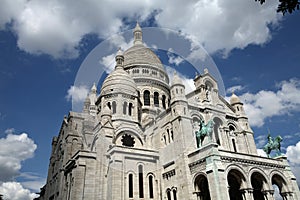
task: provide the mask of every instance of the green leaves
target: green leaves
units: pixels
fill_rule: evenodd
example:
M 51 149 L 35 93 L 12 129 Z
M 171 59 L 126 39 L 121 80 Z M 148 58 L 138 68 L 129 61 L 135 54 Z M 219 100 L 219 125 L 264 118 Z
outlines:
M 287 13 L 291 13 L 296 10 L 299 10 L 300 5 L 300 1 L 296 0 L 279 0 L 280 3 L 279 4 L 277 10 L 277 12 L 279 12 L 283 13 L 283 15 Z M 256 0 L 254 1 L 258 1 L 262 4 L 265 3 L 266 0 Z

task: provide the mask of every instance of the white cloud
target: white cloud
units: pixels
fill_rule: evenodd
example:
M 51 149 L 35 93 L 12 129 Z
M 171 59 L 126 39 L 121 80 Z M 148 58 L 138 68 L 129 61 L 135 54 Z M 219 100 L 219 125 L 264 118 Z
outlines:
M 71 100 L 75 102 L 83 102 L 87 96 L 89 90 L 88 90 L 86 86 L 80 85 L 82 86 L 71 86 L 67 92 L 67 97 L 66 95 L 67 100 Z
M 245 103 L 244 107 L 249 119 L 251 125 L 259 127 L 263 125 L 266 119 L 275 116 L 283 115 L 292 113 L 300 110 L 300 80 L 296 79 L 291 79 L 288 81 L 282 81 L 278 86 L 278 90 L 274 92 L 275 91 L 268 91 L 262 90 L 255 94 L 250 93 L 246 93 L 240 96 L 241 100 Z
M 21 169 L 21 162 L 29 158 L 33 157 L 34 153 L 35 149 L 36 151 L 37 146 L 32 139 L 30 139 L 26 133 L 23 133 L 19 135 L 12 134 L 8 134 L 5 138 L 1 138 L 0 141 L 0 181 L 5 181 L 13 179 L 13 178 L 19 174 L 19 170 Z
M 264 149 L 257 149 L 257 152 L 258 156 L 264 157 L 268 157 L 267 154 L 262 150 Z
M 295 146 L 291 145 L 293 146 L 289 146 L 288 145 L 286 154 L 287 156 L 289 161 L 295 164 L 300 164 L 300 140 Z
M 83 37 L 90 33 L 95 33 L 101 38 L 105 38 L 114 33 L 118 32 L 127 28 L 123 23 L 124 17 L 128 21 L 142 21 L 149 18 L 149 16 L 154 15 L 155 23 L 162 27 L 170 28 L 176 30 L 180 29 L 184 33 L 190 34 L 211 53 L 221 50 L 224 54 L 228 54 L 233 48 L 244 48 L 250 44 L 263 44 L 271 39 L 269 24 L 276 24 L 279 20 L 281 15 L 276 13 L 277 1 L 267 1 L 263 6 L 253 1 L 228 0 L 200 1 L 183 1 L 177 0 L 173 1 L 145 0 L 147 1 L 130 0 L 120 1 L 117 6 L 113 1 L 75 1 L 69 0 L 61 1 L 57 0 L 49 1 L 30 0 L 32 1 L 20 0 L 17 2 L 9 0 L 4 0 L 1 2 L 0 15 L 0 28 L 4 28 L 5 24 L 13 22 L 12 27 L 18 38 L 18 45 L 21 49 L 33 54 L 47 53 L 57 58 L 68 57 L 76 57 L 79 53 L 79 47 Z M 180 18 L 177 17 L 180 12 Z
M 16 182 L 5 182 L 0 184 L 0 194 L 4 195 L 3 196 L 3 199 L 16 200 L 31 200 L 37 197 L 38 197 L 38 195 L 30 192 L 28 189 L 23 188 L 23 187 L 20 183 Z
M 287 157 L 291 167 L 292 171 L 296 177 L 298 185 L 300 185 L 300 141 L 298 141 L 296 145 L 292 145 L 287 147 L 286 154 Z
M 179 56 L 177 56 L 171 51 L 170 51 L 172 49 L 168 49 L 170 50 L 167 53 L 168 58 L 168 62 L 171 64 L 176 64 L 174 65 L 178 66 L 185 60 Z
M 100 64 L 102 64 L 104 69 L 108 74 L 113 71 L 113 70 L 115 66 L 115 58 L 116 54 L 112 54 L 107 56 L 102 57 L 100 61 L 99 60 Z
M 45 185 L 46 181 L 46 179 L 42 177 L 38 174 L 30 172 L 25 172 L 27 173 L 21 173 L 20 176 L 17 177 L 22 179 L 22 180 L 21 184 L 26 188 L 32 190 L 30 191 L 38 192 L 40 191 L 40 187 L 41 188 Z
M 16 131 L 15 130 L 14 128 L 10 128 L 6 129 L 4 133 L 7 134 L 12 134 Z
M 267 145 L 267 136 L 265 135 L 260 135 L 255 138 L 256 142 L 257 149 L 258 148 L 262 148 L 266 143 Z
M 235 85 L 237 86 L 234 86 L 227 88 L 226 93 L 228 94 L 232 94 L 230 93 L 241 91 L 245 89 L 245 87 L 240 85 Z
M 182 81 L 182 82 L 185 86 L 185 94 L 187 94 L 193 91 L 194 90 L 195 90 L 194 80 L 189 78 L 182 74 L 177 71 L 176 72 L 177 74 Z M 171 85 L 172 83 L 172 82 L 175 70 L 172 68 L 168 66 L 165 66 L 166 71 L 171 81 Z

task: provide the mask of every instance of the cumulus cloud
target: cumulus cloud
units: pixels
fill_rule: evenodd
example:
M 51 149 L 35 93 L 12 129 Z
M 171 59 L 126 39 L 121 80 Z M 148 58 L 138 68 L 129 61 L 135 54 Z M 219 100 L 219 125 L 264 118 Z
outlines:
M 80 85 L 82 86 L 71 86 L 67 92 L 66 99 L 70 101 L 71 99 L 74 102 L 83 102 L 87 96 L 89 89 L 88 91 L 87 86 Z
M 30 192 L 28 189 L 23 188 L 23 187 L 20 183 L 16 182 L 5 182 L 1 184 L 0 185 L 0 194 L 4 195 L 3 196 L 3 199 L 16 200 L 31 200 L 37 197 L 38 197 L 38 195 Z
M 262 90 L 255 94 L 251 93 L 246 93 L 240 96 L 241 100 L 245 103 L 244 106 L 246 112 L 249 118 L 249 121 L 252 126 L 261 127 L 264 123 L 266 119 L 271 117 L 276 116 L 287 114 L 300 110 L 300 79 L 291 79 L 287 81 L 283 81 L 277 85 L 278 89 L 277 91 L 270 91 Z
M 35 149 L 36 151 L 37 146 L 32 139 L 30 139 L 26 133 L 19 134 L 21 135 L 9 134 L 5 137 L 7 138 L 1 138 L 0 141 L 0 181 L 7 181 L 12 179 L 19 174 L 19 170 L 21 169 L 21 162 L 29 158 L 33 157 L 34 153 Z
M 288 145 L 287 150 L 286 154 L 288 158 L 289 161 L 295 164 L 299 164 L 300 166 L 300 141 L 294 146 L 295 145 L 289 146 Z
M 289 163 L 290 161 L 291 168 L 295 176 L 296 176 L 298 185 L 300 185 L 300 141 L 297 141 L 299 142 L 295 145 L 288 146 L 286 151 L 286 155 L 288 159 Z
M 10 128 L 5 131 L 6 135 L 7 134 L 5 138 L 0 138 L 0 194 L 2 194 L 4 199 L 15 200 L 30 200 L 38 196 L 37 195 L 28 191 L 30 190 L 25 188 L 19 183 L 14 181 L 15 178 L 20 175 L 21 163 L 26 160 L 33 157 L 37 146 L 32 139 L 28 137 L 27 133 L 17 134 L 12 134 L 15 132 L 15 128 Z
M 75 2 L 71 0 L 60 1 L 58 0 L 48 1 L 30 0 L 32 1 L 20 0 L 16 3 L 9 0 L 3 0 L 0 10 L 0 28 L 4 28 L 7 23 L 12 23 L 11 28 L 16 34 L 18 39 L 18 47 L 23 50 L 30 53 L 37 54 L 45 53 L 51 55 L 56 58 L 75 57 L 80 53 L 80 43 L 85 36 L 91 33 L 96 34 L 101 38 L 105 38 L 114 33 L 127 29 L 126 25 L 124 25 L 123 20 L 130 21 L 143 21 L 152 16 L 158 26 L 170 28 L 176 30 L 180 30 L 185 33 L 193 35 L 197 39 L 198 43 L 203 44 L 206 49 L 210 53 L 221 51 L 226 54 L 235 48 L 244 48 L 250 44 L 255 44 L 259 45 L 269 41 L 271 37 L 269 26 L 277 23 L 280 19 L 281 15 L 276 13 L 277 1 L 267 1 L 263 6 L 252 1 L 229 0 L 201 1 L 182 1 L 178 0 L 172 1 L 131 1 L 127 0 L 118 2 L 118 5 L 111 1 L 81 1 Z M 177 17 L 178 13 L 180 13 L 180 18 Z

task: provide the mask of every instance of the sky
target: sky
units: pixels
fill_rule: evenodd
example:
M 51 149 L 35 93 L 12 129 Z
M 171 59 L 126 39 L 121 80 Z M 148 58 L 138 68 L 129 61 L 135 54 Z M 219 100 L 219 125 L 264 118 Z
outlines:
M 76 84 L 76 80 L 86 58 L 105 41 L 112 41 L 112 35 L 130 31 L 138 20 L 143 28 L 149 27 L 164 28 L 180 33 L 180 36 L 190 41 L 190 54 L 186 56 L 173 54 L 170 47 L 165 59 L 167 65 L 179 70 L 184 82 L 192 87 L 190 68 L 184 67 L 184 60 L 199 59 L 201 52 L 197 51 L 197 45 L 201 45 L 213 60 L 221 75 L 225 87 L 226 99 L 230 97 L 233 91 L 241 98 L 253 130 L 257 148 L 261 150 L 266 141 L 266 137 L 269 129 L 273 137 L 279 135 L 283 136 L 282 151 L 286 154 L 299 183 L 300 177 L 300 72 L 299 64 L 300 56 L 300 29 L 298 25 L 300 12 L 284 15 L 276 13 L 277 1 L 268 1 L 263 6 L 254 1 L 226 0 L 199 0 L 184 2 L 179 0 L 171 1 L 120 1 L 116 3 L 108 1 L 75 1 L 1 0 L 0 17 L 0 194 L 4 194 L 10 199 L 31 199 L 45 183 L 51 150 L 51 138 L 58 135 L 63 119 L 73 107 L 75 102 L 83 102 L 90 86 Z M 113 53 L 102 57 L 100 53 L 98 60 L 105 71 L 109 71 L 113 65 Z M 117 51 L 118 45 L 125 49 L 130 46 L 130 42 L 121 39 L 116 41 L 109 52 Z

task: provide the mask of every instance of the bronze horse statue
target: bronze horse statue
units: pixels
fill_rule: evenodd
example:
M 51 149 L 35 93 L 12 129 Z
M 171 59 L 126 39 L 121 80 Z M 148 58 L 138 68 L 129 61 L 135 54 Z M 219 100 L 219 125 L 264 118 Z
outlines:
M 273 139 L 270 134 L 269 132 L 268 137 L 268 142 L 264 147 L 263 149 L 265 153 L 266 153 L 269 158 L 270 156 L 270 154 L 272 150 L 276 150 L 276 156 L 280 156 L 281 154 L 281 146 L 282 138 L 281 136 L 277 136 L 277 137 Z
M 202 119 L 199 125 L 200 127 L 198 131 L 196 131 L 196 136 L 198 145 L 197 146 L 198 148 L 202 146 L 202 143 L 205 137 L 207 136 L 209 137 L 209 141 L 213 140 L 212 139 L 212 135 L 211 135 L 213 131 L 214 122 L 211 120 L 205 125 L 204 121 Z

